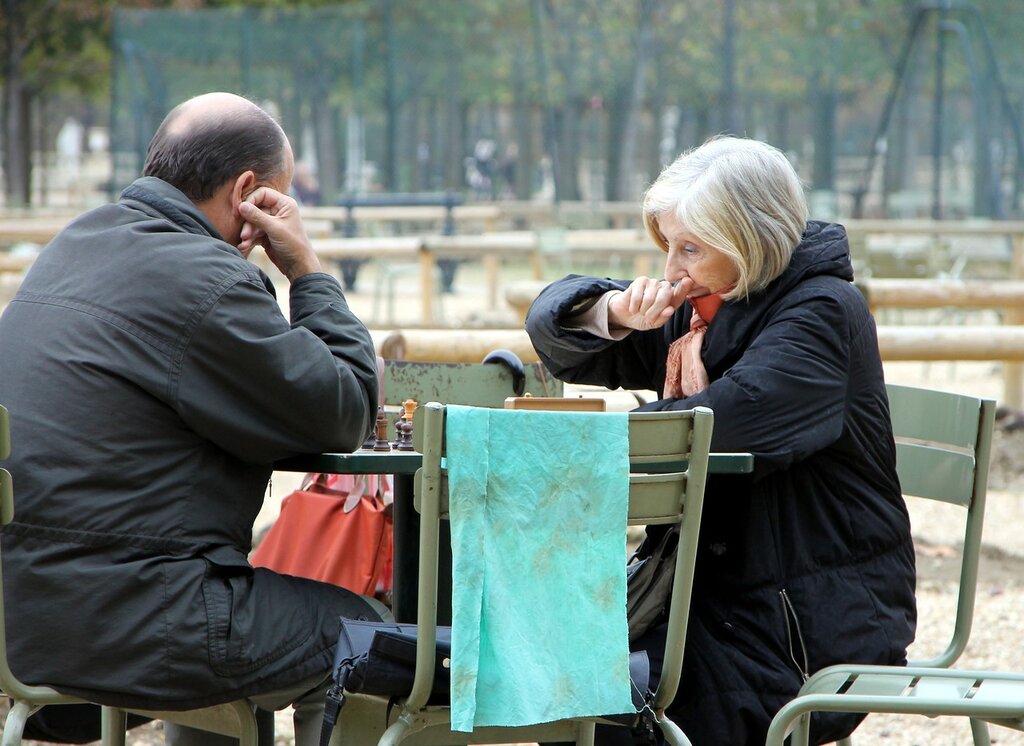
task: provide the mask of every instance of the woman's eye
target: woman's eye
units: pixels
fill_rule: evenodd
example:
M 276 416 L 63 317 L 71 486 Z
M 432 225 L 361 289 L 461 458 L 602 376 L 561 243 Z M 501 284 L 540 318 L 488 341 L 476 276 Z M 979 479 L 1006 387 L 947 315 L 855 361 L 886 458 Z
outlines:
M 693 255 L 698 253 L 698 248 L 694 245 L 690 243 L 685 243 L 682 248 L 685 253 Z

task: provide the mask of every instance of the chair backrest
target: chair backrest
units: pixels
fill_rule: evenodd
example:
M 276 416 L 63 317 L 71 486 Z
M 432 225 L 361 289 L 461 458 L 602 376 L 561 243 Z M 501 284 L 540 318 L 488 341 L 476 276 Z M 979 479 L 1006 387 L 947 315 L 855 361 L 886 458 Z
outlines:
M 17 702 L 4 723 L 4 743 L 19 746 L 26 718 L 40 706 L 55 704 L 85 704 L 83 699 L 61 693 L 51 687 L 25 684 L 16 677 L 9 666 L 6 635 L 5 601 L 3 580 L 2 547 L 0 547 L 0 691 Z M 168 712 L 144 711 L 147 716 L 190 725 L 196 728 L 235 736 L 243 746 L 256 746 L 258 739 L 254 710 L 249 700 L 238 700 L 199 710 Z M 103 743 L 124 746 L 126 724 L 124 711 L 110 707 L 103 707 L 102 724 Z M 0 526 L 4 527 L 13 521 L 14 514 L 12 477 L 6 469 L 0 468 Z M 0 404 L 0 462 L 10 456 L 10 444 L 9 416 L 7 409 Z
M 658 711 L 675 698 L 681 671 L 713 421 L 713 413 L 705 407 L 687 411 L 629 413 L 629 525 L 680 524 L 680 534 L 669 614 L 668 635 L 662 675 L 652 705 Z M 416 681 L 406 706 L 417 709 L 426 703 L 432 685 L 435 661 L 438 572 L 437 555 L 440 521 L 448 513 L 447 458 L 445 436 L 446 407 L 435 402 L 428 403 L 416 435 L 416 447 L 423 455 L 423 465 L 415 479 L 415 499 L 421 518 Z M 593 461 L 594 453 L 580 448 L 579 459 L 584 465 Z M 546 411 L 531 411 L 521 413 L 533 417 L 551 416 Z M 524 428 L 524 438 L 528 436 L 529 428 Z
M 515 394 L 513 373 L 504 364 L 472 364 L 398 361 L 388 360 L 385 364 L 383 375 L 383 398 L 386 405 L 400 405 L 405 399 L 413 399 L 421 405 L 431 401 L 497 408 L 501 408 L 506 398 Z M 565 385 L 555 378 L 539 363 L 524 363 L 525 391 L 537 396 L 561 396 Z
M 887 388 L 897 451 L 897 470 L 904 495 L 935 500 L 962 507 L 966 513 L 956 615 L 952 636 L 943 652 L 927 660 L 909 662 L 913 666 L 948 667 L 954 663 L 966 647 L 972 624 L 996 403 L 989 399 L 908 386 L 889 384 Z
M 5 607 L 2 560 L 2 547 L 0 547 L 0 691 L 15 699 L 40 704 L 47 704 L 79 701 L 71 697 L 59 693 L 49 687 L 41 686 L 30 686 L 21 682 L 10 669 L 7 654 Z M 14 515 L 12 476 L 6 469 L 0 468 L 0 526 L 6 527 L 13 519 Z M 10 435 L 8 410 L 0 405 L 0 461 L 10 456 Z

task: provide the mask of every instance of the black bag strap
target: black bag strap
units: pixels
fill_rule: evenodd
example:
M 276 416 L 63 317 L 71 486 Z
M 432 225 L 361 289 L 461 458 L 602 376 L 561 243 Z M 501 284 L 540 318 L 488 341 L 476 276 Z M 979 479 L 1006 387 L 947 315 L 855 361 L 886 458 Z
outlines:
M 335 671 L 334 680 L 327 691 L 323 719 L 320 736 L 319 746 L 329 746 L 330 739 L 341 711 L 345 703 L 344 687 L 349 675 L 353 669 L 357 658 L 353 657 L 341 661 Z
M 328 746 L 336 723 L 341 710 L 345 702 L 345 698 L 343 688 L 332 684 L 328 689 L 325 703 L 324 714 L 320 736 L 319 746 Z

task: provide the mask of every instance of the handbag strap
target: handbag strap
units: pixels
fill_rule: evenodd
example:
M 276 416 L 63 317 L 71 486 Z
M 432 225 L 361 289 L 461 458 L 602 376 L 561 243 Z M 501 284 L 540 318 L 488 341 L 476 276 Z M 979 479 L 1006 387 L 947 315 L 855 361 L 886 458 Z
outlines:
M 353 657 L 342 660 L 336 669 L 333 682 L 327 690 L 319 746 L 329 746 L 330 739 L 339 716 L 346 700 L 344 693 L 344 688 L 349 675 L 354 668 L 357 658 Z

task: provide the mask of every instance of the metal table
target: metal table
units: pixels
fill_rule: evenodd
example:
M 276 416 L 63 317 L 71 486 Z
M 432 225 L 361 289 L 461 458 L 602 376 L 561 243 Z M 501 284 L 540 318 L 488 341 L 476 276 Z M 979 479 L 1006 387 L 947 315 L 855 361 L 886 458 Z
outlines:
M 422 465 L 422 455 L 414 451 L 381 451 L 361 450 L 354 453 L 328 453 L 297 456 L 277 462 L 273 468 L 280 471 L 313 472 L 344 474 L 390 474 L 394 476 L 394 554 L 393 611 L 397 620 L 403 622 L 416 622 L 419 537 L 419 517 L 413 505 L 415 471 Z M 754 457 L 747 453 L 711 453 L 709 459 L 709 474 L 747 474 L 753 471 Z M 438 571 L 451 577 L 450 541 L 446 541 L 447 524 L 442 526 L 441 553 Z M 686 467 L 685 460 L 645 465 L 645 469 L 652 472 L 683 471 Z M 451 616 L 451 598 L 438 598 L 438 623 L 449 623 Z

